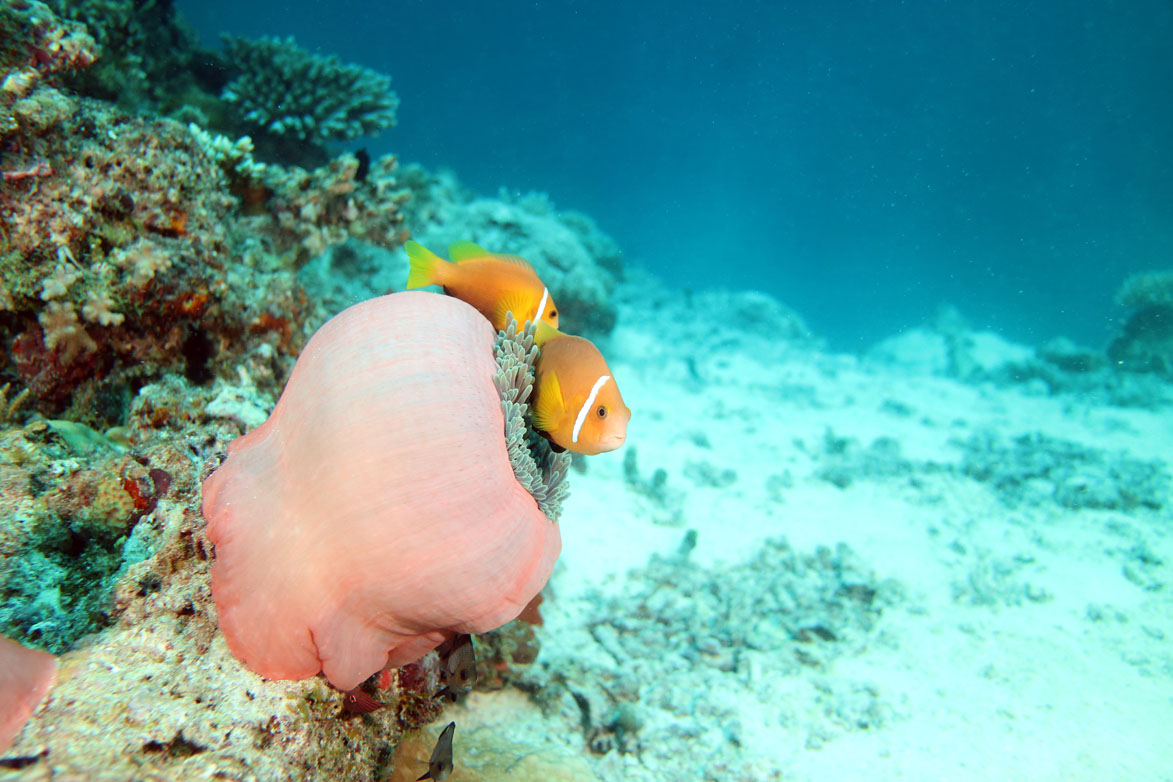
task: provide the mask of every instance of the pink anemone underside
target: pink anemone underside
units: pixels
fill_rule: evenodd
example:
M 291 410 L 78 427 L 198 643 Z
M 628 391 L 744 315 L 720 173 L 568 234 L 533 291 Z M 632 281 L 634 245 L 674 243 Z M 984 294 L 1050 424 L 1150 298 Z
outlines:
M 56 658 L 45 652 L 28 648 L 8 638 L 0 637 L 0 752 L 4 752 L 10 747 L 16 736 L 48 692 L 56 678 L 57 664 Z
M 323 672 L 338 689 L 351 689 L 381 668 L 411 663 L 455 632 L 487 632 L 515 618 L 545 585 L 561 548 L 560 533 L 515 478 L 507 456 L 500 399 L 494 386 L 493 329 L 485 318 L 459 299 L 407 291 L 353 305 L 324 325 L 307 344 L 271 417 L 258 428 L 230 444 L 227 459 L 203 484 L 203 511 L 215 549 L 211 583 L 222 629 L 232 652 L 257 674 L 274 679 L 301 679 Z

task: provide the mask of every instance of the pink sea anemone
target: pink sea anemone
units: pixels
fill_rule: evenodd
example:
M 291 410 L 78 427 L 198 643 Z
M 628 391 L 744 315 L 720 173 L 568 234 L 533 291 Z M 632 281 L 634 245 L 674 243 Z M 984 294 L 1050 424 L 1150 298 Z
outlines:
M 514 476 L 506 450 L 503 412 L 494 384 L 493 331 L 488 321 L 467 304 L 445 296 L 411 291 L 354 305 L 325 324 L 307 344 L 272 415 L 263 425 L 229 445 L 227 460 L 203 484 L 203 510 L 216 551 L 211 582 L 222 628 L 232 651 L 252 670 L 271 679 L 298 679 L 324 672 L 334 686 L 349 690 L 382 668 L 410 663 L 456 632 L 485 632 L 514 619 L 545 584 L 560 550 L 560 533 Z
M 57 668 L 57 659 L 48 653 L 27 648 L 12 640 L 0 636 L 0 753 L 8 749 L 21 729 L 45 696 L 55 680 Z

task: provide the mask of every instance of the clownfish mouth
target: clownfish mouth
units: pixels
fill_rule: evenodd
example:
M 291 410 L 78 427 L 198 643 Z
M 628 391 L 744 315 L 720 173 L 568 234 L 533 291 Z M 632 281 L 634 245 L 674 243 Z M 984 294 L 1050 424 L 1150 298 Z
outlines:
M 617 449 L 622 446 L 625 441 L 625 434 L 621 433 L 607 435 L 600 442 L 601 451 L 611 451 Z

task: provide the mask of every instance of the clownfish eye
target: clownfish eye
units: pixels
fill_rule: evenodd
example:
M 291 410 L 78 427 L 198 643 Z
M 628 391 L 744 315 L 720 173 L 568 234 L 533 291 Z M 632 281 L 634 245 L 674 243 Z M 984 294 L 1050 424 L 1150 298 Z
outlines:
M 549 313 L 548 317 L 553 318 L 558 316 L 557 310 L 553 309 L 551 309 Z
M 606 419 L 608 411 L 605 406 L 600 405 L 596 411 L 597 416 L 601 419 Z

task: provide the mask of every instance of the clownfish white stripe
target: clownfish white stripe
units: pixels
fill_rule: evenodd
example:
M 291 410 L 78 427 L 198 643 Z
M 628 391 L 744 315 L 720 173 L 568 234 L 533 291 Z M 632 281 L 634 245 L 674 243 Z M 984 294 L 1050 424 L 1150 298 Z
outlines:
M 535 325 L 540 321 L 549 297 L 548 292 L 548 288 L 544 287 L 543 290 L 542 296 L 538 305 L 537 310 L 532 320 Z
M 597 396 L 603 385 L 610 379 L 610 375 L 602 375 L 595 382 L 587 398 L 578 413 L 572 433 L 572 442 L 577 444 L 579 434 L 588 413 L 594 405 Z

